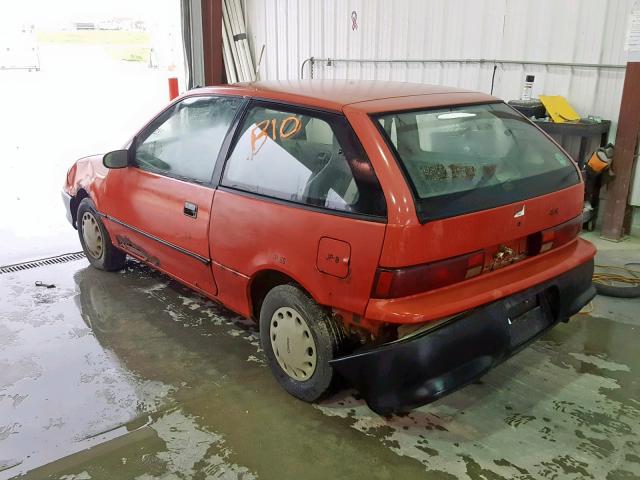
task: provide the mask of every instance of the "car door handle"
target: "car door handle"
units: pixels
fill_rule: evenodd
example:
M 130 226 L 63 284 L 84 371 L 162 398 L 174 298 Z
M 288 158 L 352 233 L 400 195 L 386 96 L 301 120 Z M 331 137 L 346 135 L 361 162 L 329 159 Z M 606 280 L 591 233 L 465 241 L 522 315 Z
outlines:
M 197 218 L 198 207 L 196 204 L 186 201 L 184 205 L 183 211 L 184 215 L 194 218 Z

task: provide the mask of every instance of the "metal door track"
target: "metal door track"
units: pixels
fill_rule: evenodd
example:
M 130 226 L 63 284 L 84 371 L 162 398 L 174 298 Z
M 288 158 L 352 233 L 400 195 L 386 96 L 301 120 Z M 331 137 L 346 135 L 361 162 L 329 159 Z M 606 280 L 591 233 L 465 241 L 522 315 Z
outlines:
M 85 258 L 84 252 L 75 252 L 56 256 L 26 262 L 3 266 L 0 266 L 0 274 L 11 273 L 34 268 L 43 266 L 52 265 L 83 259 Z

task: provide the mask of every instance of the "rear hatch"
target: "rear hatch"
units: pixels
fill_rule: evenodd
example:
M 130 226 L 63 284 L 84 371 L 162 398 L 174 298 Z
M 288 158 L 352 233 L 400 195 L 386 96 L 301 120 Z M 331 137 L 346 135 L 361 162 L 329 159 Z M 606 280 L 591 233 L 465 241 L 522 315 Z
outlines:
M 559 247 L 575 238 L 581 228 L 582 186 L 576 165 L 554 142 L 512 108 L 502 102 L 379 114 L 374 119 L 394 154 L 411 189 L 420 226 L 389 226 L 373 294 L 374 298 L 395 298 L 443 287 L 503 268 Z

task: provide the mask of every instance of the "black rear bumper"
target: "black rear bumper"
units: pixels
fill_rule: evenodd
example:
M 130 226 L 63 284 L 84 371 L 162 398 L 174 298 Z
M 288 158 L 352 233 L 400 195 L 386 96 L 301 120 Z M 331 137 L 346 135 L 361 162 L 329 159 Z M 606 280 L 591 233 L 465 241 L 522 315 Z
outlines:
M 409 410 L 433 401 L 471 382 L 525 346 L 559 321 L 566 320 L 576 313 L 597 294 L 592 284 L 593 264 L 591 260 L 553 279 L 506 298 L 464 313 L 439 326 L 420 334 L 380 346 L 359 351 L 331 362 L 335 369 L 360 391 L 371 409 L 380 414 Z

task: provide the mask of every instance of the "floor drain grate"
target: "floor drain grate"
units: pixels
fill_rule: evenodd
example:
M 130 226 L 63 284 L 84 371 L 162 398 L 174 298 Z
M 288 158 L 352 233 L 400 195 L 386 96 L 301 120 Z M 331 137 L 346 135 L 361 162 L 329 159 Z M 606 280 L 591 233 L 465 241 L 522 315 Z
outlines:
M 86 257 L 83 252 L 74 252 L 32 261 L 9 265 L 3 266 L 0 267 L 0 274 L 17 272 L 38 267 L 63 263 L 82 259 Z

